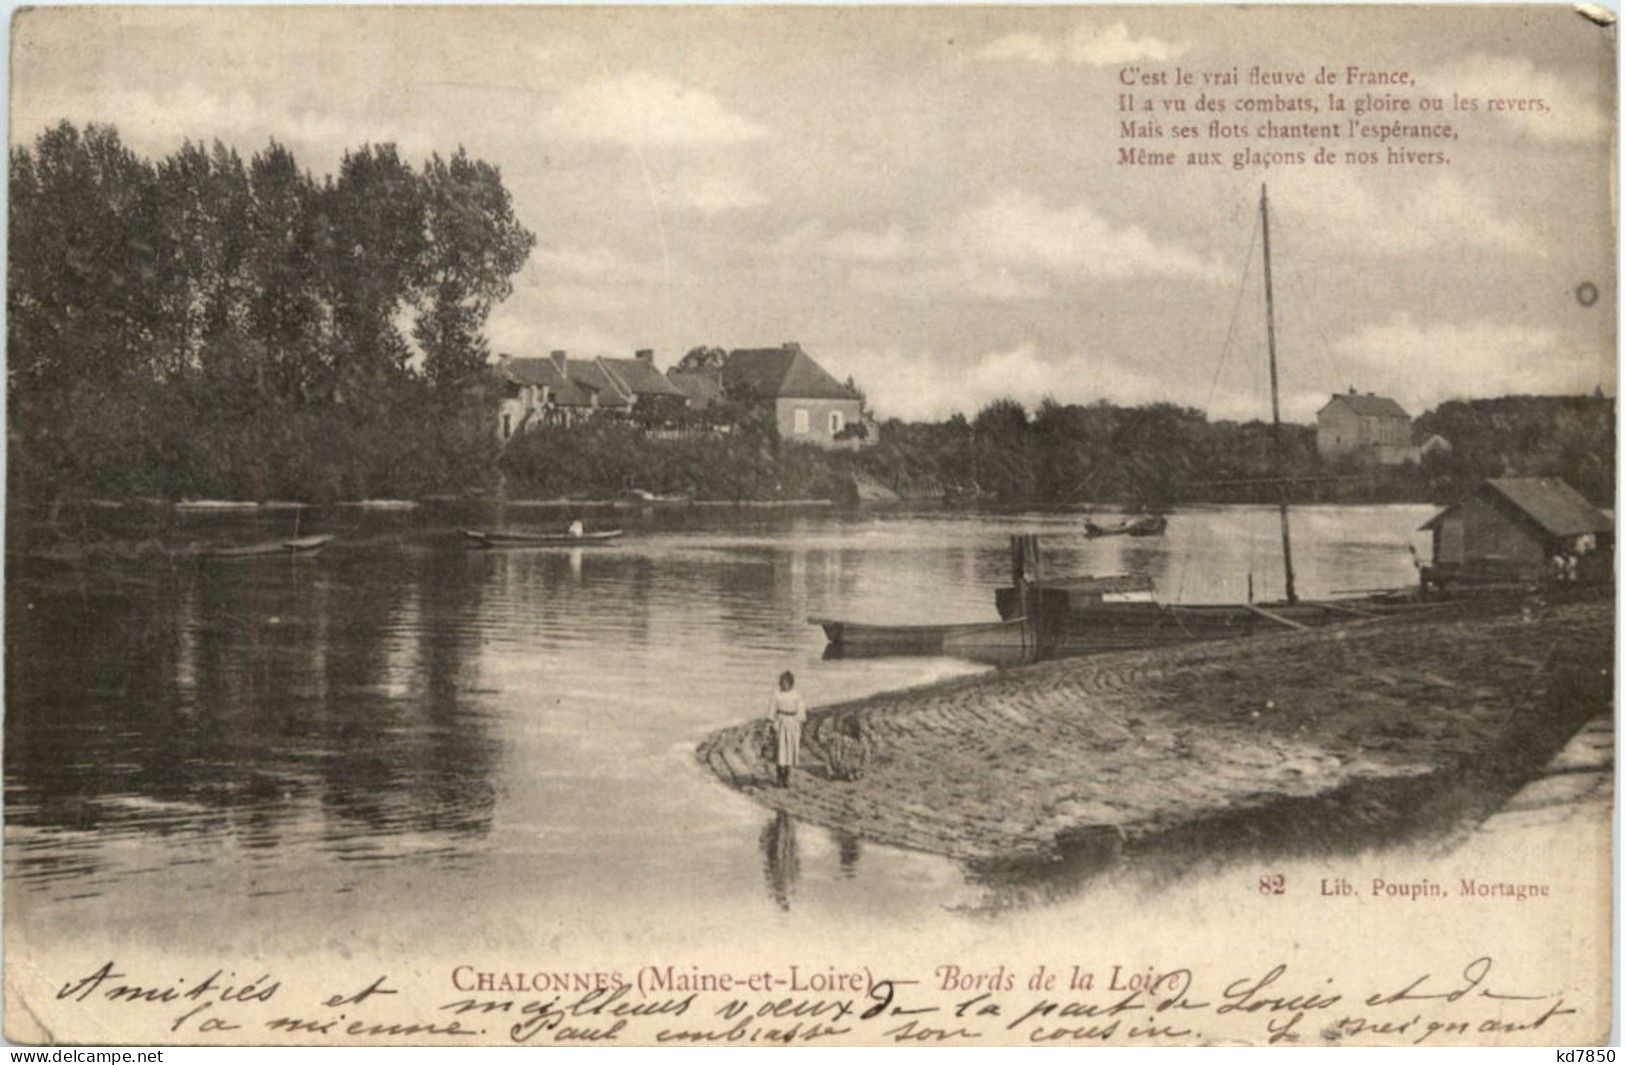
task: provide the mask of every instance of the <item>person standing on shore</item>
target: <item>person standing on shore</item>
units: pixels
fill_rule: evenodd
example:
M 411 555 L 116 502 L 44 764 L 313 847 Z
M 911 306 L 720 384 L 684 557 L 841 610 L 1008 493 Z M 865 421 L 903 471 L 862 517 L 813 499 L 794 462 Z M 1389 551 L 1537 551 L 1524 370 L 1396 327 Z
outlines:
M 775 734 L 775 755 L 778 787 L 789 786 L 791 769 L 798 765 L 802 726 L 806 719 L 805 703 L 800 693 L 794 690 L 795 680 L 793 673 L 786 671 L 779 676 L 778 689 L 771 701 L 769 715 Z

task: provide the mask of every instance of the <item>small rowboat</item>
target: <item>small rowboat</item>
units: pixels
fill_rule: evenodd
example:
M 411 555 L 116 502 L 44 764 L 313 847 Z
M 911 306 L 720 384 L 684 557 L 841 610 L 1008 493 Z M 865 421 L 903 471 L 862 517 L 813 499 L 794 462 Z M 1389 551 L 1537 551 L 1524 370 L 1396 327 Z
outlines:
M 1135 536 L 1160 536 L 1165 532 L 1167 524 L 1166 518 L 1160 515 L 1148 515 L 1133 520 L 1121 522 L 1111 526 L 1102 526 L 1090 520 L 1085 520 L 1085 533 L 1090 538 L 1122 535 Z
M 464 529 L 464 536 L 479 546 L 486 547 L 518 546 L 522 547 L 549 546 L 580 547 L 605 545 L 621 537 L 624 532 L 619 529 L 586 533 L 576 536 L 565 533 L 540 533 L 506 530 L 472 530 Z
M 252 558 L 279 555 L 301 555 L 316 552 L 334 539 L 332 534 L 271 541 L 233 547 L 210 548 L 204 552 L 205 557 L 229 559 Z
M 632 504 L 643 506 L 671 505 L 678 506 L 686 506 L 693 502 L 693 495 L 662 495 L 635 488 L 628 490 L 625 494 L 625 501 Z
M 901 655 L 949 655 L 974 656 L 976 652 L 995 651 L 1027 652 L 1034 648 L 1032 629 L 1020 618 L 1004 621 L 941 625 L 879 625 L 813 618 L 808 621 L 823 628 L 831 649 L 846 657 Z

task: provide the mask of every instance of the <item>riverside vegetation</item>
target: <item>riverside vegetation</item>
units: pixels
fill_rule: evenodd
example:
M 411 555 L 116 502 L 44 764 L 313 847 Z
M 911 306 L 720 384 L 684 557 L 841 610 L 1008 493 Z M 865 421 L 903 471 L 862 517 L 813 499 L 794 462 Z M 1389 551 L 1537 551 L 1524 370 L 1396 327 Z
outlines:
M 411 167 L 392 145 L 365 145 L 345 153 L 336 174 L 316 178 L 275 141 L 246 158 L 230 146 L 187 143 L 158 161 L 136 155 L 110 126 L 60 124 L 10 154 L 8 322 L 8 491 L 13 502 L 202 497 L 309 501 L 504 492 L 510 496 L 604 498 L 632 488 L 718 500 L 854 499 L 859 479 L 908 499 L 958 498 L 1011 507 L 1273 501 L 1274 487 L 1252 483 L 1277 474 L 1266 423 L 1211 421 L 1199 411 L 1165 403 L 1131 407 L 1044 402 L 1032 411 L 1007 398 L 937 423 L 885 422 L 876 445 L 858 452 L 827 452 L 783 442 L 736 396 L 718 414 L 676 416 L 686 433 L 651 435 L 652 415 L 669 428 L 671 411 L 527 432 L 504 448 L 495 437 L 486 321 L 536 242 L 516 218 L 499 170 L 459 151 Z M 1460 495 L 1485 475 L 1560 475 L 1593 500 L 1614 495 L 1614 400 L 1599 396 L 1452 401 L 1417 418 L 1419 433 L 1443 435 L 1453 447 L 1410 465 L 1377 469 L 1318 456 L 1311 427 L 1284 426 L 1282 463 L 1301 501 L 1440 501 Z

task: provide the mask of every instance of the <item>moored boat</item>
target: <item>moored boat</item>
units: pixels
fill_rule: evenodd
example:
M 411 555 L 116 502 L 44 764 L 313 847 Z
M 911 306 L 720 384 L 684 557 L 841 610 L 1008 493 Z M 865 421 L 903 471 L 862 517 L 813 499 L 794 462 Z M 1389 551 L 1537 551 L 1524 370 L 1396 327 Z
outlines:
M 880 625 L 811 617 L 808 623 L 820 625 L 835 656 L 854 657 L 901 655 L 973 655 L 977 652 L 996 651 L 1028 652 L 1036 649 L 1032 628 L 1022 618 L 1008 618 L 1002 621 L 938 625 Z
M 203 553 L 208 558 L 236 559 L 286 555 L 302 555 L 319 551 L 335 538 L 332 534 L 317 535 L 260 542 L 246 545 L 205 549 Z
M 1163 535 L 1167 526 L 1167 519 L 1160 515 L 1145 515 L 1130 520 L 1126 520 L 1113 525 L 1101 525 L 1091 520 L 1086 520 L 1084 524 L 1086 535 L 1090 538 L 1124 535 L 1142 537 Z
M 642 489 L 634 488 L 627 490 L 624 496 L 624 501 L 631 504 L 641 506 L 687 506 L 693 502 L 693 496 L 689 494 L 658 494 Z
M 617 529 L 573 535 L 566 533 L 541 533 L 516 530 L 480 530 L 464 529 L 463 536 L 482 547 L 515 546 L 560 546 L 571 547 L 600 546 L 615 541 L 623 535 L 623 530 Z

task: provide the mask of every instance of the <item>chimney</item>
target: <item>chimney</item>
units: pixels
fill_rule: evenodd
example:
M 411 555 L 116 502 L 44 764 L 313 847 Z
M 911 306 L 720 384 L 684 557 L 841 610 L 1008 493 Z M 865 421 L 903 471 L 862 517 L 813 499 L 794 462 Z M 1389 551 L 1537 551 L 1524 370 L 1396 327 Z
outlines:
M 566 351 L 562 350 L 552 350 L 549 357 L 560 374 L 567 377 L 567 368 Z
M 1355 387 L 1351 384 L 1348 389 L 1348 395 L 1356 395 L 1357 391 Z
M 636 359 L 642 362 L 652 365 L 653 363 L 654 353 L 653 349 L 638 349 L 635 353 Z
M 783 350 L 790 352 L 801 352 L 801 345 L 796 341 L 789 341 L 782 344 Z

